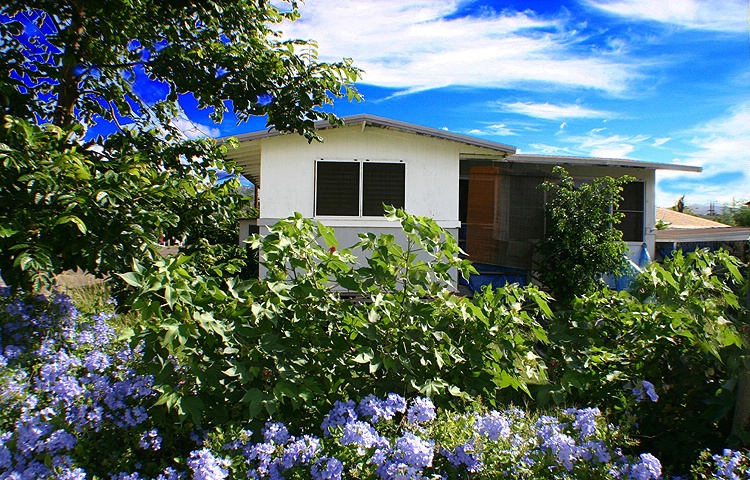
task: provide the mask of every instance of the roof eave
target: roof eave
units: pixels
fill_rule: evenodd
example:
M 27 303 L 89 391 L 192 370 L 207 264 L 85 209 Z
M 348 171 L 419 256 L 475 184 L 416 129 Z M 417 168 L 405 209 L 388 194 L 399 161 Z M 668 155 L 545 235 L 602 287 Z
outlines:
M 702 171 L 702 167 L 683 165 L 648 162 L 638 160 L 592 157 L 553 156 L 522 154 L 517 154 L 508 157 L 506 160 L 511 163 L 542 164 L 551 165 L 591 166 L 608 167 L 641 168 L 645 169 L 664 170 L 682 171 L 698 173 Z
M 340 118 L 343 126 L 359 125 L 371 126 L 394 129 L 412 133 L 489 149 L 501 152 L 505 155 L 513 155 L 516 151 L 516 147 L 471 136 L 400 121 L 368 114 L 359 114 Z M 251 132 L 234 136 L 240 143 L 245 142 L 264 139 L 287 134 L 272 128 L 268 130 Z M 323 120 L 315 123 L 315 130 L 321 130 L 339 127 L 340 125 Z M 217 140 L 221 142 L 233 137 L 222 137 Z

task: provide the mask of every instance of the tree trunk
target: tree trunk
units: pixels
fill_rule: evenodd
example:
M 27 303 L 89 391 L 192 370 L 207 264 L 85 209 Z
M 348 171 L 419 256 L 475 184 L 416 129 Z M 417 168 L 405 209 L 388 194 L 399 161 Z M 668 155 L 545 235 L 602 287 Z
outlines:
M 84 27 L 84 10 L 82 5 L 75 4 L 74 12 L 71 19 L 71 23 L 68 29 L 75 33 L 74 39 L 65 45 L 65 52 L 61 69 L 60 82 L 56 89 L 57 102 L 54 113 L 53 123 L 58 126 L 63 127 L 71 125 L 75 118 L 75 105 L 79 95 L 78 76 L 76 69 L 82 67 L 80 47 L 82 38 L 85 32 Z

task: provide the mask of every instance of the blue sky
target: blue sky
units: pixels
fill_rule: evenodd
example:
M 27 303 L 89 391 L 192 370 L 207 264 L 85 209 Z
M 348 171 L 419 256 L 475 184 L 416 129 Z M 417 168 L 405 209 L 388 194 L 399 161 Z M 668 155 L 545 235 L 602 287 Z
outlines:
M 368 113 L 471 135 L 516 146 L 522 153 L 611 157 L 703 166 L 703 173 L 657 172 L 657 206 L 672 206 L 683 194 L 688 204 L 750 201 L 750 40 L 748 32 L 748 4 L 746 0 L 565 0 L 561 1 L 341 0 L 308 0 L 300 6 L 301 20 L 283 26 L 284 36 L 317 40 L 322 61 L 336 61 L 347 56 L 366 72 L 358 87 L 366 99 L 360 103 L 337 102 L 333 111 L 339 115 Z M 263 119 L 237 126 L 230 120 L 216 127 L 186 100 L 185 109 L 191 120 L 212 136 L 231 135 L 264 128 Z

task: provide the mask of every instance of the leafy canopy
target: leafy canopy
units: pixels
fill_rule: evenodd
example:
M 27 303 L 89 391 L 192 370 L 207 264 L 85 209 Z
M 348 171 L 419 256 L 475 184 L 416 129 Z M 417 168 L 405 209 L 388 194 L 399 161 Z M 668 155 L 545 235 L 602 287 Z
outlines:
M 602 274 L 618 274 L 622 269 L 624 255 L 629 249 L 622 239 L 622 232 L 614 227 L 620 222 L 622 214 L 616 212 L 621 198 L 622 186 L 634 179 L 626 176 L 616 179 L 605 177 L 595 179 L 590 183 L 576 184 L 573 178 L 561 167 L 555 167 L 555 171 L 560 177 L 559 182 L 545 182 L 541 187 L 549 192 L 549 199 L 546 205 L 547 233 L 538 246 L 538 251 L 542 257 L 539 264 L 539 276 L 542 283 L 552 288 L 556 298 L 567 305 L 573 298 L 597 290 Z
M 222 223 L 238 207 L 237 180 L 215 187 L 215 169 L 234 170 L 222 157 L 227 147 L 209 139 L 187 140 L 174 125 L 180 114 L 180 101 L 190 97 L 217 122 L 229 111 L 241 122 L 254 115 L 267 115 L 268 126 L 314 138 L 313 123 L 321 119 L 336 120 L 321 108 L 338 97 L 360 98 L 351 85 L 360 73 L 348 60 L 332 64 L 317 62 L 315 43 L 284 39 L 273 29 L 298 17 L 295 1 L 282 4 L 255 0 L 170 2 L 154 1 L 39 0 L 5 2 L 0 8 L 0 109 L 0 269 L 6 282 L 29 291 L 51 284 L 56 273 L 77 266 L 98 274 L 120 271 L 134 258 L 154 257 L 157 239 L 163 234 L 184 235 L 189 225 Z M 105 137 L 93 135 L 91 128 L 98 123 L 116 131 Z

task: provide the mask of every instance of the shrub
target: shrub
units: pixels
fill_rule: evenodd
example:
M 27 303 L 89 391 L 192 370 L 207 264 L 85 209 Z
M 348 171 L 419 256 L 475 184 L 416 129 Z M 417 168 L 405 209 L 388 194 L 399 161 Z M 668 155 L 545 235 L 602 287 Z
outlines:
M 542 186 L 549 194 L 549 199 L 545 206 L 547 220 L 545 237 L 539 243 L 537 250 L 541 257 L 538 268 L 539 280 L 552 290 L 555 297 L 563 306 L 567 306 L 576 296 L 584 295 L 596 290 L 602 285 L 601 278 L 604 274 L 620 275 L 624 267 L 623 258 L 628 249 L 622 238 L 622 232 L 614 227 L 621 221 L 623 214 L 615 212 L 621 200 L 622 186 L 634 179 L 626 176 L 616 179 L 609 177 L 595 179 L 590 183 L 576 184 L 573 178 L 561 167 L 555 167 L 554 172 L 560 175 L 560 182 L 545 182 Z
M 559 316 L 560 320 L 549 325 L 550 348 L 546 350 L 551 386 L 539 389 L 539 399 L 587 404 L 606 405 L 618 413 L 619 422 L 636 421 L 645 447 L 660 452 L 660 459 L 683 472 L 702 449 L 719 449 L 728 438 L 735 399 L 734 394 L 743 364 L 745 345 L 739 332 L 744 329 L 743 312 L 738 296 L 745 288 L 737 260 L 723 252 L 715 253 L 700 251 L 686 256 L 678 254 L 662 266 L 653 263 L 638 279 L 632 293 L 603 291 L 576 299 L 571 310 Z M 659 398 L 658 403 L 647 401 L 636 403 L 633 389 L 641 389 L 644 379 L 652 383 Z
M 511 287 L 495 292 L 488 290 L 472 299 L 460 298 L 450 292 L 451 270 L 466 270 L 468 263 L 459 259 L 457 241 L 431 220 L 391 210 L 390 219 L 401 221 L 407 240 L 405 247 L 398 245 L 392 235 L 364 235 L 357 247 L 368 257 L 368 265 L 357 267 L 350 249 L 340 249 L 331 229 L 298 216 L 281 221 L 262 239 L 255 240 L 269 274 L 262 280 L 248 281 L 196 275 L 190 271 L 190 258 L 182 257 L 160 260 L 148 268 L 140 266 L 122 277 L 134 287 L 134 308 L 142 313 L 142 324 L 133 332 L 136 342 L 144 341 L 146 358 L 155 358 L 150 370 L 163 403 L 198 422 L 220 424 L 230 418 L 262 418 L 270 414 L 282 419 L 321 419 L 336 400 L 355 397 L 363 391 L 384 395 L 393 391 L 439 397 L 444 406 L 480 395 L 493 406 L 504 389 L 527 391 L 527 381 L 542 381 L 542 366 L 532 351 L 534 343 L 547 340 L 537 318 L 550 314 L 545 295 L 534 288 L 522 289 Z

